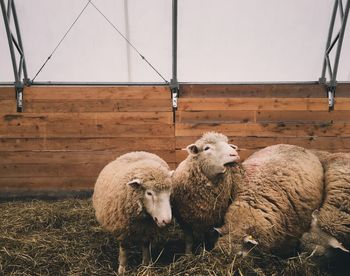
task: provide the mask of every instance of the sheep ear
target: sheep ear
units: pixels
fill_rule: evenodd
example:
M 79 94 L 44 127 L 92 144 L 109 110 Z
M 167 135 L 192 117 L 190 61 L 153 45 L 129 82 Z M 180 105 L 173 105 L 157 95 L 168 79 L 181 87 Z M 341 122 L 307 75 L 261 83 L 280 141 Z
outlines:
M 213 230 L 219 234 L 221 236 L 223 236 L 223 232 L 221 228 L 218 228 L 214 227 Z
M 245 236 L 243 240 L 245 244 L 258 245 L 259 243 L 250 235 L 246 235 L 248 236 Z
M 192 145 L 187 146 L 187 148 L 186 148 L 189 154 L 198 154 L 199 150 L 197 146 L 194 144 L 190 144 Z
M 332 248 L 337 248 L 349 253 L 350 251 L 343 246 L 342 243 L 341 243 L 336 239 L 332 237 L 328 242 L 329 246 L 334 247 Z
M 137 190 L 135 189 L 140 189 L 142 186 L 142 181 L 139 179 L 134 179 L 130 181 L 126 184 L 128 185 L 134 189 Z

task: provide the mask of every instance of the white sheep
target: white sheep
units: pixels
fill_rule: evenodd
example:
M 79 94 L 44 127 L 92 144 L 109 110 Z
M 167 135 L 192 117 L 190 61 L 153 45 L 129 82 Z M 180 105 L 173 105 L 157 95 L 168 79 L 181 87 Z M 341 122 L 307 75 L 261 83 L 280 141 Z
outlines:
M 236 146 L 228 144 L 228 138 L 222 134 L 212 132 L 208 132 L 193 144 L 187 146 L 188 156 L 177 168 L 173 174 L 172 178 L 174 189 L 172 197 L 173 211 L 174 215 L 185 233 L 186 247 L 186 254 L 192 254 L 193 239 L 193 235 L 200 240 L 208 239 L 211 230 L 212 232 L 214 227 L 219 227 L 223 222 L 224 216 L 231 201 L 231 196 L 233 183 L 239 178 L 234 175 L 241 169 L 236 163 L 239 159 Z
M 301 249 L 313 255 L 321 260 L 325 257 L 330 259 L 335 252 L 334 248 L 339 249 L 345 252 L 349 253 L 350 245 L 350 154 L 340 153 L 332 154 L 319 152 L 318 155 L 324 166 L 325 176 L 325 196 L 324 201 L 320 209 L 315 211 L 312 216 L 311 230 L 304 234 L 301 239 Z
M 301 236 L 310 225 L 312 211 L 320 205 L 323 191 L 323 168 L 317 157 L 309 151 L 297 146 L 281 144 L 267 147 L 253 154 L 242 164 L 244 169 L 243 180 L 235 183 L 234 192 L 234 199 L 227 212 L 224 226 L 216 230 L 224 236 L 219 238 L 215 249 L 245 255 L 255 246 L 263 251 L 281 255 L 288 255 L 294 252 Z
M 95 185 L 93 197 L 93 205 L 98 222 L 107 230 L 114 234 L 119 242 L 119 264 L 118 273 L 122 274 L 126 271 L 127 259 L 127 252 L 129 247 L 134 244 L 142 244 L 142 249 L 143 263 L 148 264 L 150 260 L 149 244 L 156 234 L 159 228 L 171 223 L 172 215 L 170 203 L 171 185 L 171 173 L 166 162 L 159 157 L 153 154 L 145 152 L 132 152 L 123 155 L 106 165 L 99 175 Z

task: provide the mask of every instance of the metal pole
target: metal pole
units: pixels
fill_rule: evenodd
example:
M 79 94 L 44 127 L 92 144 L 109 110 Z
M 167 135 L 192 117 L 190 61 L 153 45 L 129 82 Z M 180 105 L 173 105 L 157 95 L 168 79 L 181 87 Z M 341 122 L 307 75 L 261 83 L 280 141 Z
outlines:
M 340 56 L 342 45 L 343 40 L 349 12 L 350 6 L 350 0 L 348 0 L 345 8 L 344 15 L 340 31 L 336 54 L 335 59 L 333 73 L 331 81 L 331 85 L 335 85 L 336 83 L 336 79 L 338 68 L 338 67 Z
M 177 11 L 178 7 L 177 0 L 173 0 L 172 11 L 172 80 L 176 82 L 177 82 L 177 20 L 178 14 L 177 16 L 178 9 Z
M 24 50 L 22 42 L 20 30 L 18 22 L 17 14 L 14 1 L 12 1 L 12 12 L 17 35 L 18 43 L 20 48 L 22 52 L 21 55 L 22 55 L 23 65 L 24 83 L 27 84 L 29 84 L 29 79 L 28 79 L 26 63 L 25 59 Z
M 337 13 L 338 1 L 339 0 L 335 0 L 330 24 L 329 28 L 327 41 L 326 44 L 326 48 L 324 58 L 322 73 L 321 77 L 319 80 L 319 82 L 325 84 L 326 82 L 326 70 L 327 62 L 326 58 L 327 52 L 326 52 L 330 45 L 333 33 L 334 26 L 336 14 Z
M 15 82 L 17 85 L 20 81 L 18 77 L 18 72 L 17 67 L 15 54 L 13 46 L 12 41 L 11 33 L 9 24 L 7 14 L 5 5 L 4 0 L 0 0 L 1 7 L 6 31 L 11 57 L 13 68 L 15 80 Z
M 172 78 L 170 83 L 170 87 L 172 95 L 172 99 L 173 111 L 174 111 L 174 113 L 178 106 L 179 86 L 177 78 L 177 28 L 178 8 L 178 4 L 177 0 L 173 0 L 172 3 Z M 175 121 L 175 114 L 174 116 L 174 123 Z

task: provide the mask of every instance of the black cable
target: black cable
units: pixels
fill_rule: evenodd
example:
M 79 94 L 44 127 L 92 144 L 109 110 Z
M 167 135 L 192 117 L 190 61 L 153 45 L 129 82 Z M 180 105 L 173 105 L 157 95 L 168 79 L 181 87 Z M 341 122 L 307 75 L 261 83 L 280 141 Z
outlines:
M 79 19 L 83 13 L 86 9 L 87 7 L 91 2 L 91 0 L 88 0 L 86 4 L 81 11 L 77 17 L 66 32 L 57 45 L 40 68 L 31 81 L 33 82 L 38 75 L 42 70 L 47 63 L 51 58 L 63 41 L 71 30 L 75 24 Z
M 93 2 L 91 0 L 91 4 L 104 18 L 118 33 L 138 54 L 158 75 L 168 84 L 169 83 L 157 69 L 147 60 L 133 44 L 125 37 L 111 21 L 103 14 L 101 10 L 97 8 Z

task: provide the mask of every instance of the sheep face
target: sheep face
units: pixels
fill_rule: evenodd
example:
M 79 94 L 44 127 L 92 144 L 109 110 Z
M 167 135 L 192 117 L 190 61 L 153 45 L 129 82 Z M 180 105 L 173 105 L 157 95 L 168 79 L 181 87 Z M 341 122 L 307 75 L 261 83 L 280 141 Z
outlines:
M 200 168 L 202 172 L 207 178 L 212 179 L 221 174 L 225 173 L 228 166 L 234 165 L 240 158 L 237 152 L 238 148 L 237 146 L 228 143 L 226 137 L 226 140 L 210 140 L 201 138 L 194 144 L 187 146 L 187 150 L 190 155 L 197 161 Z
M 349 250 L 344 247 L 338 240 L 325 232 L 318 226 L 318 219 L 319 211 L 315 210 L 312 215 L 312 219 L 311 228 L 309 232 L 303 234 L 300 240 L 301 247 L 302 251 L 309 253 L 316 257 L 331 257 L 335 249 L 341 250 L 345 252 L 349 253 Z
M 163 227 L 171 223 L 172 217 L 172 213 L 170 203 L 170 197 L 171 193 L 170 189 L 166 189 L 158 190 L 150 188 L 153 185 L 146 185 L 139 179 L 135 179 L 127 183 L 140 194 L 140 198 L 139 205 L 143 209 L 151 216 L 158 227 Z

